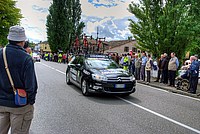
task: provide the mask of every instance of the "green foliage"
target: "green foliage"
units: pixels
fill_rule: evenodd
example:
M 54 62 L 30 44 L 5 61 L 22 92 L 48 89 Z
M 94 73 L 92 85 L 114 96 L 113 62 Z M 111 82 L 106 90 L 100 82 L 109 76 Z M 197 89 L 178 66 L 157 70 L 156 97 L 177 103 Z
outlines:
M 7 42 L 7 37 L 9 30 L 9 29 L 11 26 L 19 24 L 20 20 L 22 17 L 22 15 L 20 13 L 20 9 L 19 9 L 15 7 L 16 1 L 10 0 L 0 0 L 0 46 L 2 45 L 6 45 L 8 41 Z
M 199 20 L 200 14 L 198 4 L 200 4 L 197 0 L 193 0 L 193 3 L 191 4 L 191 0 L 151 0 L 140 0 L 140 5 L 133 2 L 129 6 L 129 11 L 136 16 L 137 21 L 130 20 L 130 30 L 133 35 L 138 42 L 138 47 L 143 50 L 147 51 L 151 53 L 155 56 L 159 56 L 161 54 L 166 52 L 166 53 L 170 54 L 170 52 L 175 52 L 178 58 L 182 59 L 184 57 L 187 50 L 192 50 L 193 48 L 198 46 L 200 39 L 199 40 L 200 26 Z M 198 36 L 195 35 L 198 33 Z
M 192 55 L 196 54 L 200 55 L 200 9 L 199 4 L 200 6 L 200 1 L 196 0 L 184 0 L 184 4 L 185 4 L 188 10 L 188 11 L 187 15 L 190 21 L 190 23 L 189 27 L 191 31 L 190 36 L 190 42 L 189 42 L 190 44 L 187 50 L 190 51 L 190 55 Z
M 35 48 L 36 44 L 32 42 L 29 42 L 29 48 L 30 46 L 33 50 Z
M 49 9 L 49 14 L 47 17 L 47 25 L 46 23 L 47 29 L 47 36 L 50 47 L 53 52 L 57 52 L 59 49 L 64 51 L 65 52 L 70 49 L 70 47 L 73 43 L 75 40 L 76 36 L 80 37 L 83 27 L 85 26 L 83 22 L 80 22 L 81 16 L 81 8 L 80 1 L 78 0 L 53 0 L 53 5 L 52 3 Z

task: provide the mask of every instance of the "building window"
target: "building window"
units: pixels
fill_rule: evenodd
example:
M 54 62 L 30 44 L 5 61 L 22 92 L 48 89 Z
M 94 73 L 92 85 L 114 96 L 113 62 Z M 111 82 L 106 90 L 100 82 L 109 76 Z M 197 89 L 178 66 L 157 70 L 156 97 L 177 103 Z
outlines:
M 44 48 L 47 49 L 47 47 Z
M 138 53 L 141 53 L 140 49 L 139 51 L 138 49 Z
M 132 51 L 137 53 L 137 48 L 133 47 L 132 46 Z
M 129 47 L 124 47 L 124 52 L 129 52 Z

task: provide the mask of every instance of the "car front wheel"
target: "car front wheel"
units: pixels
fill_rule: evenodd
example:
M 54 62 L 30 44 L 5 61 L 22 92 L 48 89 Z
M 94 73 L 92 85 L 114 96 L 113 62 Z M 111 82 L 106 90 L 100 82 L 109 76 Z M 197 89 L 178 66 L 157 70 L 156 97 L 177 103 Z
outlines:
M 69 71 L 67 71 L 66 76 L 66 82 L 69 86 L 71 84 L 70 79 Z
M 87 84 L 86 80 L 83 79 L 81 85 L 82 94 L 85 96 L 88 96 L 89 95 L 88 88 L 88 82 Z

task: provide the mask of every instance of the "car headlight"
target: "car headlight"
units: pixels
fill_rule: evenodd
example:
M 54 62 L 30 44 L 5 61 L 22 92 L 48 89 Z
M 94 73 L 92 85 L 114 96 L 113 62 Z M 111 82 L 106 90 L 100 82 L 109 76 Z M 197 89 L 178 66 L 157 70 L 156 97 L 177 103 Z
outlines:
M 106 81 L 108 79 L 105 77 L 100 75 L 94 74 L 92 74 L 92 78 L 93 80 L 102 81 Z
M 133 74 L 131 77 L 130 75 L 130 81 L 135 81 L 135 78 Z

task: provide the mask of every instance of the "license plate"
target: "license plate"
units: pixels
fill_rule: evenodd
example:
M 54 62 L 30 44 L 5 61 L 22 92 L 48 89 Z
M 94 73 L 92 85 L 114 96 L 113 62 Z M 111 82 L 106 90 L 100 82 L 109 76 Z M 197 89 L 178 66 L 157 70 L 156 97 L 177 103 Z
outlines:
M 115 84 L 115 88 L 125 88 L 125 84 Z

